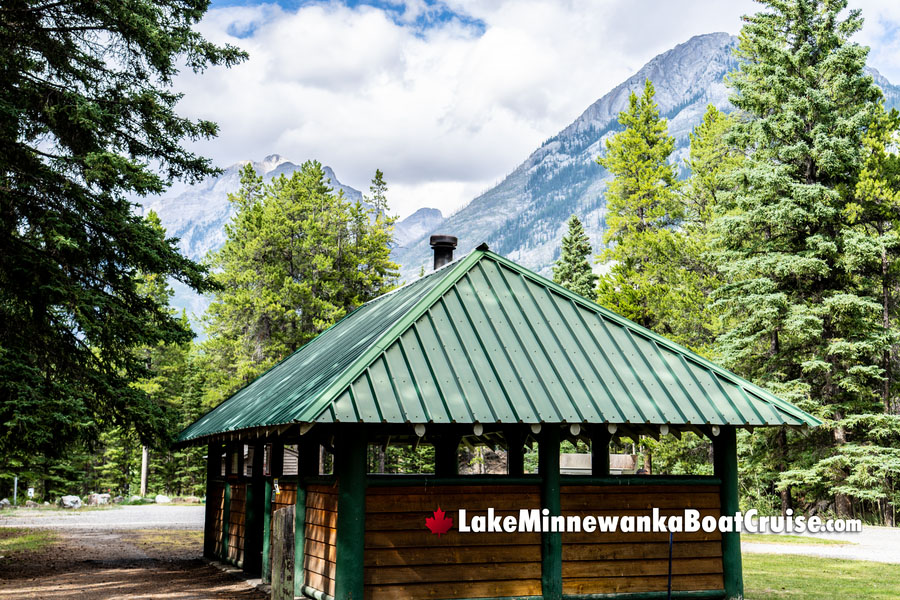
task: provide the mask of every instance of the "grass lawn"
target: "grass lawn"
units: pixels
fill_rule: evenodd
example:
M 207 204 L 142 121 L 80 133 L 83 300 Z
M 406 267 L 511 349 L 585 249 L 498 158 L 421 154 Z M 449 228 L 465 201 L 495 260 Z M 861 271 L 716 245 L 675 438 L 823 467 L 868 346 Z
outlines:
M 52 532 L 44 530 L 37 530 L 25 528 L 14 528 L 0 527 L 0 556 L 8 556 L 14 553 L 29 552 L 33 552 L 41 549 L 54 541 L 55 536 Z
M 795 555 L 753 554 L 743 554 L 744 596 L 746 600 L 788 599 L 793 600 L 854 599 L 895 600 L 900 597 L 900 565 L 870 562 L 833 559 Z
M 821 545 L 855 545 L 855 542 L 850 542 L 831 539 L 818 538 L 807 536 L 773 534 L 741 534 L 741 542 L 758 543 L 798 544 Z

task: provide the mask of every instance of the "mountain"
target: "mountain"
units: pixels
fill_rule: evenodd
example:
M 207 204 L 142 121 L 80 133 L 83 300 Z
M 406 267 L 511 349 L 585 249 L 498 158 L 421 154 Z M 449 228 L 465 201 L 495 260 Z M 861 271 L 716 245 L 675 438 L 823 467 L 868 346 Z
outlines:
M 533 270 L 548 275 L 559 253 L 560 240 L 565 233 L 567 218 L 574 213 L 581 218 L 595 250 L 601 249 L 606 209 L 603 195 L 609 175 L 595 160 L 605 149 L 605 141 L 619 130 L 618 113 L 626 108 L 630 92 L 641 93 L 646 79 L 653 80 L 661 115 L 667 118 L 669 131 L 676 139 L 675 162 L 682 166 L 689 150 L 689 133 L 700 121 L 709 103 L 725 111 L 734 110 L 722 78 L 736 66 L 733 50 L 738 39 L 725 32 L 697 36 L 654 58 L 631 77 L 588 107 L 574 122 L 546 141 L 500 183 L 442 222 L 415 242 L 397 250 L 394 257 L 402 266 L 402 275 L 407 279 L 414 277 L 422 265 L 429 269 L 432 253 L 427 240 L 431 233 L 451 234 L 459 238 L 459 252 L 467 252 L 486 241 L 492 249 Z M 884 92 L 888 107 L 900 105 L 900 89 L 871 68 L 871 73 Z
M 444 219 L 440 210 L 432 208 L 421 208 L 404 219 L 395 223 L 394 232 L 394 241 L 400 249 L 416 241 L 424 235 L 434 230 L 442 223 Z
M 179 246 L 183 253 L 195 260 L 202 260 L 209 251 L 220 248 L 225 240 L 224 225 L 230 221 L 235 211 L 227 196 L 240 190 L 240 172 L 247 163 L 251 164 L 256 172 L 268 182 L 282 174 L 288 176 L 302 167 L 277 154 L 273 154 L 264 158 L 262 162 L 242 161 L 229 166 L 220 176 L 211 177 L 173 197 L 154 198 L 144 202 L 144 211 L 154 210 L 159 216 L 169 236 L 180 238 Z M 326 166 L 322 169 L 335 191 L 342 190 L 345 198 L 353 202 L 364 199 L 361 192 L 340 182 L 330 167 Z
M 228 200 L 228 195 L 240 190 L 240 172 L 247 163 L 251 164 L 256 172 L 268 182 L 282 175 L 289 176 L 302 167 L 277 154 L 271 154 L 260 162 L 242 161 L 227 167 L 221 175 L 209 178 L 173 196 L 148 199 L 143 204 L 143 214 L 151 210 L 157 213 L 169 236 L 179 238 L 179 247 L 184 254 L 195 260 L 201 260 L 211 251 L 221 247 L 225 240 L 225 224 L 230 221 L 234 213 L 234 208 Z M 436 227 L 444 219 L 438 209 L 423 208 L 395 224 L 395 241 L 401 246 L 415 240 Z M 179 310 L 183 309 L 195 317 L 201 316 L 209 304 L 209 299 L 196 293 L 187 286 L 176 281 L 171 281 L 174 292 L 172 305 Z M 330 166 L 324 166 L 323 170 L 326 178 L 335 192 L 341 191 L 349 202 L 364 201 L 362 192 L 339 181 Z

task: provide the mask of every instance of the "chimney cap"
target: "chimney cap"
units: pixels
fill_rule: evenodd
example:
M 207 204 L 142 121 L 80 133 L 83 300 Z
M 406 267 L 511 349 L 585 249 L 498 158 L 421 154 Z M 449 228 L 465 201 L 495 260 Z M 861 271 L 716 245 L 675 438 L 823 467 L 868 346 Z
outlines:
M 444 247 L 453 249 L 457 248 L 458 238 L 454 236 L 442 234 L 430 236 L 430 244 L 431 248 Z

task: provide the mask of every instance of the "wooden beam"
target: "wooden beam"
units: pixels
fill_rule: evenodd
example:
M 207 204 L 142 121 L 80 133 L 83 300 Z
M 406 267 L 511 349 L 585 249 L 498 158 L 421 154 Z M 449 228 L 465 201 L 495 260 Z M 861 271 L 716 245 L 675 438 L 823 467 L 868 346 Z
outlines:
M 303 589 L 306 584 L 304 566 L 306 531 L 306 513 L 307 491 L 306 477 L 318 476 L 320 469 L 320 443 L 314 436 L 301 436 L 298 442 L 298 470 L 295 505 L 294 564 L 294 596 L 303 596 Z
M 344 425 L 335 457 L 335 471 L 338 481 L 338 507 L 337 552 L 335 574 L 335 600 L 359 600 L 363 598 L 364 586 L 364 558 L 366 487 L 366 464 L 367 442 L 365 427 L 357 425 Z
M 208 558 L 214 558 L 215 552 L 215 535 L 214 528 L 215 508 L 211 499 L 214 479 L 218 477 L 220 472 L 221 458 L 221 444 L 213 442 L 208 443 L 206 467 L 206 502 L 205 506 L 203 555 Z
M 447 477 L 459 474 L 459 446 L 461 439 L 460 435 L 453 433 L 446 433 L 441 435 L 432 437 L 435 451 L 435 476 L 442 477 Z
M 524 446 L 526 433 L 522 427 L 513 427 L 508 429 L 504 432 L 507 448 L 507 473 L 511 476 L 520 476 L 524 474 Z
M 609 444 L 612 437 L 605 425 L 601 424 L 591 428 L 590 437 L 591 441 L 592 475 L 604 477 L 609 475 L 610 469 Z
M 539 469 L 542 508 L 548 509 L 550 516 L 561 515 L 560 488 L 561 484 L 559 460 L 560 450 L 560 428 L 553 424 L 544 425 L 540 434 L 539 449 Z M 544 600 L 562 600 L 562 544 L 561 533 L 543 532 L 541 536 L 542 579 L 542 594 Z
M 736 428 L 731 426 L 722 426 L 719 435 L 713 437 L 714 455 L 714 473 L 721 481 L 721 514 L 730 516 L 739 511 L 737 454 L 736 441 Z M 722 543 L 725 599 L 730 600 L 740 600 L 743 596 L 742 565 L 741 558 L 740 533 L 736 532 L 722 532 Z

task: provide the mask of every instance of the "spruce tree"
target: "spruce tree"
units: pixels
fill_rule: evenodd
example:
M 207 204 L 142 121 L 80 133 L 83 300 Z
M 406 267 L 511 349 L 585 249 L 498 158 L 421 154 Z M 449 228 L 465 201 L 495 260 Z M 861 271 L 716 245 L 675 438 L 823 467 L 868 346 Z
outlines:
M 849 207 L 863 162 L 863 137 L 881 93 L 863 70 L 868 50 L 849 40 L 863 25 L 858 9 L 841 16 L 847 1 L 791 0 L 763 0 L 766 10 L 746 18 L 738 48 L 739 68 L 727 78 L 734 92 L 731 101 L 742 114 L 732 129 L 732 141 L 747 152 L 747 159 L 729 180 L 735 191 L 722 198 L 729 212 L 716 222 L 721 248 L 716 263 L 730 282 L 716 293 L 729 318 L 729 327 L 718 346 L 725 364 L 797 401 L 800 405 L 831 421 L 803 442 L 792 443 L 782 432 L 766 445 L 778 471 L 785 469 L 793 453 L 803 450 L 806 463 L 829 456 L 848 439 L 844 420 L 850 413 L 868 410 L 877 399 L 882 370 L 878 365 L 885 343 L 878 304 L 860 284 L 854 265 L 845 260 L 855 243 Z M 850 514 L 849 497 L 839 491 L 834 493 L 839 515 Z M 783 488 L 782 509 L 791 506 L 790 488 Z M 833 481 L 838 491 L 847 473 L 837 471 Z
M 562 238 L 561 253 L 553 268 L 553 281 L 582 296 L 593 299 L 598 277 L 593 273 L 589 257 L 593 254 L 589 239 L 580 220 L 574 214 L 569 218 L 567 234 Z
M 180 255 L 173 240 L 164 238 L 136 214 L 131 198 L 162 193 L 174 178 L 192 182 L 215 172 L 208 161 L 185 149 L 183 143 L 216 135 L 216 124 L 183 118 L 175 110 L 180 96 L 170 87 L 182 64 L 197 72 L 214 64 L 232 65 L 247 56 L 233 47 L 217 47 L 194 30 L 209 5 L 203 0 L 168 0 L 117 2 L 10 0 L 0 8 L 0 296 L 0 461 L 35 453 L 60 454 L 74 440 L 94 439 L 97 423 L 111 422 L 134 425 L 144 440 L 165 437 L 166 421 L 146 394 L 129 385 L 147 371 L 130 350 L 139 345 L 190 339 L 191 334 L 162 307 L 138 293 L 138 276 L 151 274 L 175 278 L 202 292 L 211 288 L 204 269 Z

